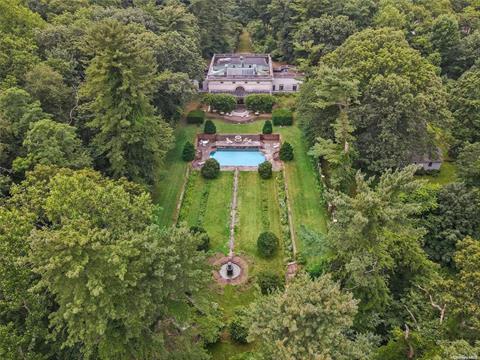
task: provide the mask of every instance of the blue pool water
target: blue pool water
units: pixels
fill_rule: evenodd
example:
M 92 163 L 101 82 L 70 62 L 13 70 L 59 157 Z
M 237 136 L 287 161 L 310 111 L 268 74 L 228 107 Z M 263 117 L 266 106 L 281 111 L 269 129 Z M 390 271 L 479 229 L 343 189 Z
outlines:
M 266 160 L 262 152 L 258 150 L 230 149 L 223 149 L 212 152 L 209 157 L 216 159 L 219 162 L 220 166 L 257 166 Z

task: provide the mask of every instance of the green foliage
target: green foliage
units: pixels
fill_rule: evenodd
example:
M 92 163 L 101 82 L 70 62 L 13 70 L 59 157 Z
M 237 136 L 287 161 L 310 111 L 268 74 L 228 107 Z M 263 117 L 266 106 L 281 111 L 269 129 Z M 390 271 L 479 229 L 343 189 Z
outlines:
M 259 112 L 268 113 L 272 112 L 273 104 L 274 106 L 276 102 L 276 98 L 272 95 L 266 94 L 252 94 L 246 96 L 245 101 L 246 108 L 252 111 Z
M 94 115 L 88 125 L 97 131 L 93 143 L 97 154 L 108 162 L 108 172 L 117 177 L 126 176 L 131 179 L 136 179 L 150 182 L 154 180 L 158 167 L 172 143 L 172 129 L 159 117 L 154 115 L 154 108 L 150 102 L 155 88 L 156 68 L 153 51 L 146 42 L 136 36 L 131 25 L 124 25 L 115 20 L 106 20 L 97 23 L 90 28 L 87 37 L 88 51 L 93 57 L 86 71 L 86 81 L 81 89 L 83 97 L 89 100 L 88 107 Z
M 278 108 L 280 109 L 275 109 L 272 114 L 272 120 L 274 125 L 277 126 L 289 126 L 293 124 L 293 115 L 291 111 L 291 110 L 284 108 Z
M 279 154 L 280 160 L 285 161 L 291 161 L 294 159 L 294 155 L 293 148 L 290 143 L 286 142 L 284 142 L 281 147 L 280 150 Z
M 280 275 L 276 273 L 269 271 L 265 271 L 257 274 L 257 282 L 260 288 L 262 294 L 268 295 L 278 290 L 283 291 L 285 284 L 285 279 Z
M 202 166 L 201 171 L 202 176 L 206 179 L 213 179 L 217 178 L 220 174 L 220 165 L 216 159 L 210 158 L 206 160 L 204 165 Z
M 236 342 L 240 344 L 246 344 L 248 335 L 248 328 L 246 322 L 246 309 L 237 309 L 234 316 L 229 325 L 229 329 L 230 337 Z
M 452 136 L 462 141 L 476 142 L 480 141 L 480 91 L 480 68 L 472 68 L 461 76 L 453 85 L 450 91 L 450 107 L 454 119 Z
M 210 93 L 205 96 L 203 101 L 211 107 L 211 108 L 220 112 L 229 113 L 235 109 L 237 104 L 237 101 L 235 96 L 228 94 L 212 94 Z
M 266 120 L 263 126 L 262 131 L 263 134 L 272 134 L 273 130 L 272 123 L 270 120 Z
M 459 176 L 467 185 L 480 187 L 480 142 L 475 142 L 477 143 L 467 145 L 460 153 L 457 160 L 458 168 L 458 172 Z
M 453 183 L 445 186 L 439 191 L 436 200 L 437 205 L 430 211 L 423 215 L 425 219 L 425 226 L 428 231 L 425 237 L 425 249 L 428 254 L 433 260 L 442 264 L 442 265 L 452 267 L 453 265 L 452 261 L 454 254 L 456 243 L 467 236 L 480 237 L 480 218 L 477 216 L 480 211 L 480 194 L 475 190 L 467 188 L 463 183 Z
M 26 75 L 26 88 L 33 98 L 40 101 L 41 104 L 44 111 L 53 115 L 55 119 L 65 121 L 69 119 L 70 113 L 74 105 L 74 95 L 72 91 L 64 82 L 63 76 L 46 63 L 41 63 L 34 66 Z
M 336 191 L 331 191 L 328 196 L 335 209 L 334 220 L 329 228 L 326 242 L 332 255 L 330 262 L 335 278 L 347 287 L 353 289 L 354 297 L 360 300 L 359 311 L 356 320 L 357 327 L 367 329 L 375 326 L 373 313 L 382 316 L 393 299 L 401 296 L 414 286 L 416 279 L 427 276 L 432 267 L 420 245 L 424 231 L 419 225 L 414 216 L 418 211 L 418 203 L 412 200 L 407 203 L 403 194 L 413 193 L 420 186 L 413 178 L 416 168 L 411 166 L 403 170 L 394 172 L 387 171 L 378 179 L 366 180 L 360 172 L 356 176 L 356 191 L 351 195 Z
M 326 275 L 314 280 L 310 279 L 306 274 L 300 273 L 286 287 L 284 292 L 261 298 L 251 305 L 248 311 L 250 322 L 248 341 L 260 341 L 259 351 L 268 357 L 276 358 L 309 359 L 319 358 L 346 359 L 358 359 L 353 353 L 356 343 L 345 335 L 352 325 L 356 310 L 356 302 L 350 293 L 342 291 L 339 285 L 332 280 L 330 275 Z M 361 356 L 366 356 L 372 350 L 370 345 L 364 352 Z
M 210 248 L 210 237 L 209 237 L 207 232 L 203 227 L 197 226 L 191 226 L 190 228 L 190 232 L 200 239 L 200 243 L 197 246 L 197 250 L 207 252 Z
M 195 148 L 193 144 L 189 141 L 187 141 L 184 146 L 183 148 L 182 155 L 182 159 L 187 162 L 193 161 L 195 158 Z
M 43 112 L 38 101 L 34 101 L 26 91 L 18 88 L 10 88 L 0 93 L 0 117 L 2 120 L 0 124 L 0 143 L 2 151 L 0 153 L 0 161 L 3 167 L 10 168 L 12 162 L 19 153 L 25 136 L 31 124 L 41 119 L 49 118 L 49 115 Z
M 262 257 L 269 258 L 273 257 L 276 253 L 278 249 L 279 245 L 279 241 L 277 236 L 273 233 L 268 231 L 260 234 L 257 240 L 257 248 L 258 252 Z
M 188 124 L 198 124 L 200 125 L 204 123 L 205 117 L 205 113 L 201 110 L 193 110 L 188 113 L 186 118 Z
M 31 125 L 31 129 L 27 133 L 23 145 L 26 151 L 26 156 L 23 158 L 17 158 L 13 164 L 14 171 L 23 171 L 33 168 L 36 164 L 49 165 L 54 165 L 60 167 L 67 167 L 75 169 L 85 168 L 90 166 L 92 161 L 88 152 L 84 149 L 80 140 L 76 134 L 76 128 L 66 124 L 61 124 L 47 119 L 36 121 Z
M 480 290 L 480 277 L 478 270 L 480 263 L 480 241 L 467 237 L 458 243 L 454 259 L 456 268 L 459 270 L 454 279 L 446 282 L 445 286 L 452 296 L 448 300 L 453 314 L 457 319 L 460 328 L 459 333 L 463 334 L 465 338 L 477 339 L 480 334 L 480 301 L 477 294 Z
M 57 333 L 65 334 L 63 345 L 70 349 L 80 345 L 81 355 L 87 358 L 94 354 L 96 358 L 106 359 L 148 355 L 156 357 L 163 353 L 163 335 L 171 332 L 168 322 L 164 323 L 160 320 L 170 318 L 168 306 L 173 296 L 179 302 L 188 302 L 186 293 L 193 294 L 203 287 L 203 280 L 208 278 L 204 268 L 204 254 L 196 250 L 199 239 L 184 227 L 163 229 L 151 224 L 154 208 L 149 196 L 137 185 L 123 181 L 115 181 L 104 178 L 98 173 L 90 170 L 73 171 L 66 169 L 59 170 L 40 166 L 33 172 L 27 174 L 27 178 L 21 185 L 15 186 L 11 203 L 18 207 L 25 216 L 31 216 L 37 227 L 25 238 L 28 242 L 27 257 L 37 283 L 32 285 L 30 290 L 32 294 L 51 294 L 56 306 L 43 307 L 48 312 L 49 326 Z M 175 342 L 174 338 L 168 336 L 169 341 Z M 157 331 L 150 331 L 155 326 Z
M 215 134 L 216 132 L 216 127 L 212 120 L 206 120 L 204 127 L 204 133 L 207 134 Z
M 270 179 L 272 176 L 272 164 L 268 161 L 263 161 L 258 167 L 258 172 L 261 178 L 264 179 Z

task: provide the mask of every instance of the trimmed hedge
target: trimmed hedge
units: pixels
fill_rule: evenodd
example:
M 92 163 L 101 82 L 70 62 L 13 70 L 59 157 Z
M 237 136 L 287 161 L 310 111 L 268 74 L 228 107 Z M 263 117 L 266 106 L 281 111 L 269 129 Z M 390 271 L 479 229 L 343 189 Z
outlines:
M 275 273 L 269 271 L 265 271 L 257 274 L 257 282 L 263 295 L 268 295 L 275 291 L 279 290 L 283 291 L 285 286 L 285 282 L 283 277 Z
M 202 176 L 206 179 L 214 179 L 218 177 L 220 172 L 220 166 L 217 160 L 210 158 L 205 161 L 205 163 L 202 168 L 201 171 Z
M 273 233 L 268 231 L 260 234 L 257 240 L 257 248 L 259 253 L 262 257 L 267 258 L 271 257 L 277 252 L 279 245 L 279 241 L 277 236 Z
M 235 109 L 237 105 L 237 101 L 235 96 L 227 94 L 207 94 L 204 99 L 204 102 L 209 105 L 211 108 L 221 112 L 229 113 Z
M 262 133 L 265 134 L 272 134 L 273 130 L 272 122 L 270 120 L 266 120 L 264 124 L 262 129 Z
M 261 178 L 264 179 L 270 179 L 272 176 L 272 165 L 269 161 L 265 161 L 258 166 L 258 172 Z
M 182 159 L 187 162 L 193 161 L 195 158 L 195 148 L 193 144 L 191 142 L 187 141 L 184 146 L 182 154 Z
M 204 127 L 204 133 L 207 134 L 215 134 L 216 132 L 216 127 L 214 123 L 210 120 L 206 120 Z
M 200 241 L 200 242 L 197 246 L 197 251 L 202 251 L 207 252 L 210 248 L 210 238 L 206 231 L 203 227 L 197 226 L 191 226 L 189 230 L 192 234 L 197 235 Z
M 267 94 L 254 94 L 246 96 L 245 101 L 246 108 L 252 111 L 256 111 L 261 112 L 268 113 L 272 112 L 273 104 L 274 106 L 276 102 L 276 98 L 274 96 Z
M 293 123 L 293 115 L 291 111 L 291 110 L 285 108 L 281 108 L 279 109 L 275 109 L 272 114 L 272 120 L 274 125 L 277 126 L 291 126 Z
M 203 124 L 203 123 L 205 119 L 205 113 L 201 110 L 193 110 L 189 112 L 186 118 L 188 124 Z
M 286 142 L 284 142 L 281 147 L 279 153 L 280 160 L 285 161 L 292 161 L 294 157 L 293 148 L 290 143 Z

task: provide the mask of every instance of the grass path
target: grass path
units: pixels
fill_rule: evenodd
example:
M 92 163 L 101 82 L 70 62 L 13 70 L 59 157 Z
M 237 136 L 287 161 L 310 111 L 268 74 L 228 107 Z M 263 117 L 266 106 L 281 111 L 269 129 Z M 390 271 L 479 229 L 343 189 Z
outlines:
M 162 208 L 159 215 L 159 223 L 163 226 L 171 226 L 174 222 L 175 210 L 182 186 L 185 172 L 188 164 L 181 160 L 181 155 L 185 142 L 189 141 L 193 142 L 195 135 L 199 129 L 197 126 L 185 126 L 181 123 L 175 131 L 175 145 L 173 149 L 167 153 L 163 169 L 159 175 L 160 179 L 153 189 L 153 199 L 155 203 L 160 205 Z
M 266 231 L 270 231 L 276 234 L 280 238 L 279 246 L 283 245 L 281 230 L 280 216 L 276 183 L 275 179 L 264 180 L 260 178 L 257 172 L 242 172 L 239 177 L 238 208 L 239 220 L 237 224 L 235 240 L 235 252 L 246 254 L 250 261 L 249 268 L 249 276 L 254 275 L 263 270 L 269 270 L 280 273 L 285 272 L 283 257 L 283 251 L 281 247 L 273 259 L 265 259 L 260 257 L 257 251 L 257 239 L 260 233 Z
M 211 239 L 211 247 L 212 251 L 228 254 L 229 225 L 230 219 L 230 206 L 232 194 L 233 172 L 221 172 L 220 177 L 214 180 L 207 180 L 203 179 L 198 171 L 192 171 L 188 181 L 184 199 L 180 214 L 180 222 L 186 222 L 188 226 L 201 226 L 205 228 Z
M 251 41 L 250 35 L 247 30 L 244 29 L 240 35 L 239 37 L 239 41 L 238 46 L 236 52 L 239 53 L 249 53 L 253 52 L 253 49 Z

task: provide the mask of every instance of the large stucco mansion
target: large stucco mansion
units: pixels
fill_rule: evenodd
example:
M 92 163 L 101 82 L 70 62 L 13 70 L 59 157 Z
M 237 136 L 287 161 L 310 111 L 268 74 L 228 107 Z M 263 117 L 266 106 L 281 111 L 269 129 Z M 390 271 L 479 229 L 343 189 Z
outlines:
M 236 54 L 215 54 L 210 63 L 206 77 L 201 86 L 201 90 L 210 93 L 223 93 L 235 95 L 241 103 L 248 94 L 256 94 L 263 93 L 268 94 L 289 93 L 298 91 L 302 83 L 303 74 L 299 73 L 292 67 L 288 65 L 274 66 L 269 54 L 263 54 L 240 53 Z

